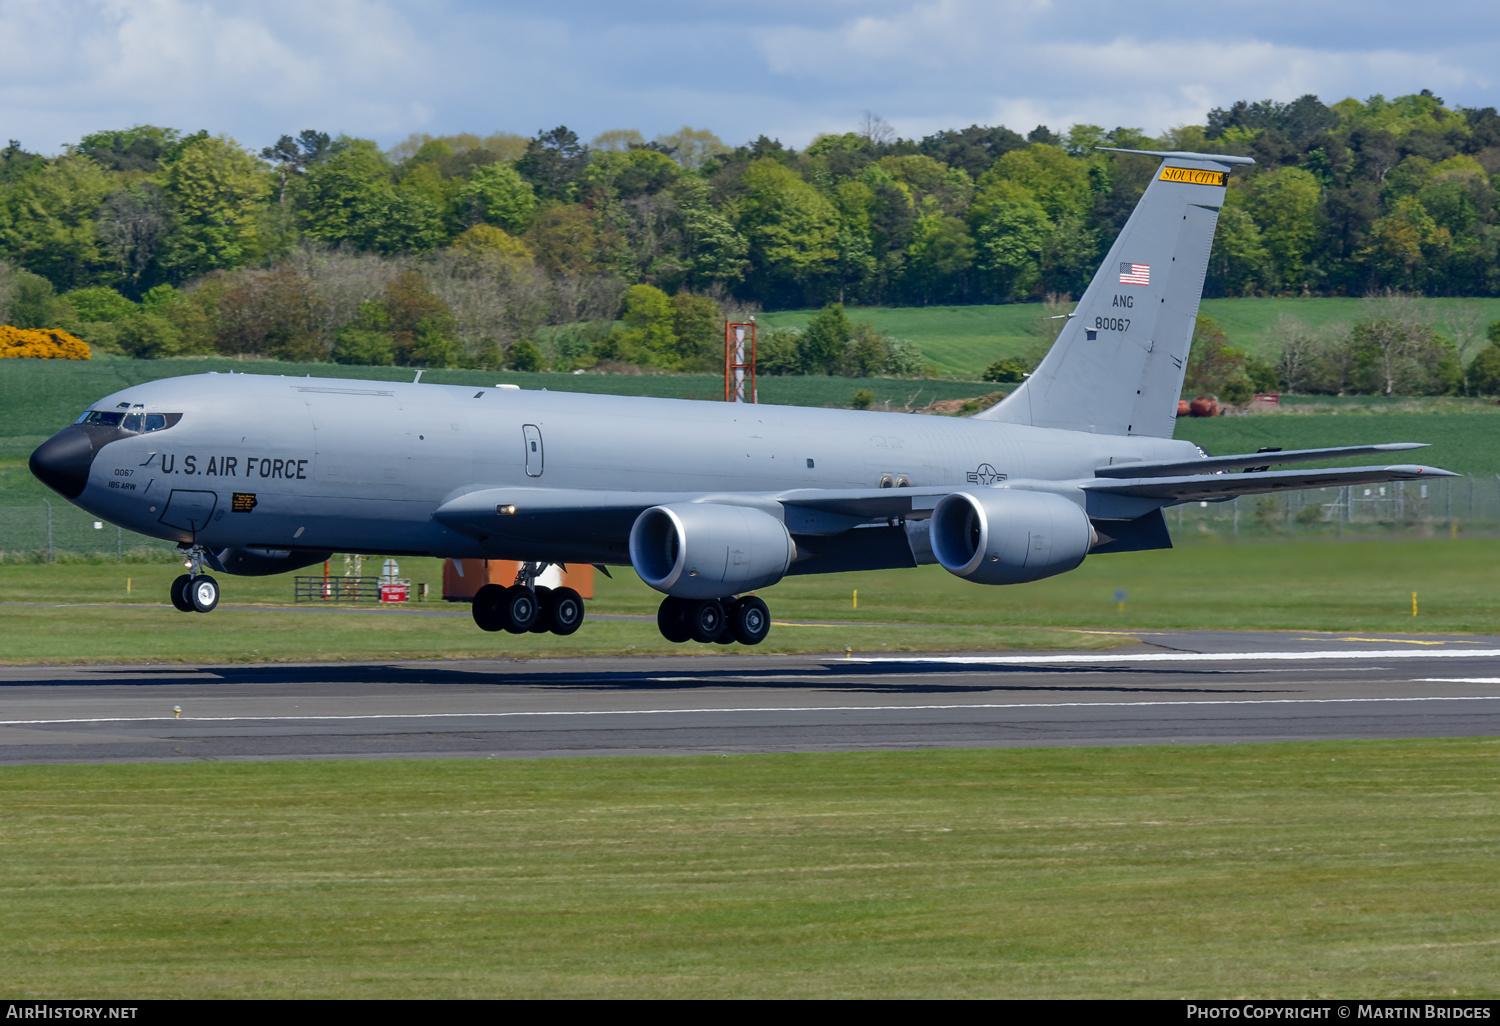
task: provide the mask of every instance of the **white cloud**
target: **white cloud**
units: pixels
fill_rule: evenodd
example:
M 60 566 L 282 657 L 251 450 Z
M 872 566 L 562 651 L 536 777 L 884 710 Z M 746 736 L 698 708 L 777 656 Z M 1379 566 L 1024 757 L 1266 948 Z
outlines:
M 909 137 L 972 123 L 1004 123 L 1023 132 L 1041 122 L 1060 130 L 1075 122 L 1134 126 L 1156 133 L 1239 99 L 1394 95 L 1429 86 L 1454 105 L 1498 105 L 1488 42 L 1500 27 L 1500 8 L 1464 2 L 1417 18 L 1392 0 L 1258 1 L 1256 5 L 1159 0 L 1148 8 L 1118 0 L 774 0 L 751 6 L 719 0 L 662 0 L 645 12 L 600 0 L 564 0 L 545 6 L 511 0 L 267 0 L 255 6 L 216 0 L 0 0 L 0 37 L 9 43 L 0 74 L 0 134 L 50 152 L 90 131 L 145 122 L 229 133 L 251 147 L 308 127 L 396 141 L 413 131 L 534 131 L 566 123 L 586 139 L 607 128 L 639 128 L 647 137 L 688 124 L 712 129 L 732 143 L 765 134 L 804 146 L 818 132 L 851 130 L 864 109 L 883 115 Z

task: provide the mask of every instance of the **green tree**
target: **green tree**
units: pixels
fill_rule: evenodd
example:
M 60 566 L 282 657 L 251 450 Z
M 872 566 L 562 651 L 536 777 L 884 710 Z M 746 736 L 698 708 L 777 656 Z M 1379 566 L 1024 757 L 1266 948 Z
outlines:
M 658 135 L 654 142 L 668 152 L 679 165 L 688 169 L 697 169 L 713 158 L 731 151 L 711 130 L 694 128 L 685 125 L 675 132 Z
M 632 286 L 626 290 L 622 318 L 626 326 L 621 338 L 624 347 L 621 354 L 627 358 L 636 354 L 658 365 L 669 366 L 676 362 L 678 341 L 674 328 L 676 312 L 671 300 L 663 291 L 644 284 Z
M 25 176 L 4 195 L 3 209 L 0 213 L 0 238 L 6 255 L 28 269 L 47 278 L 56 288 L 70 289 L 97 283 L 111 275 L 113 262 L 101 242 L 96 217 L 103 200 L 118 187 L 118 179 L 85 156 L 64 156 L 48 163 L 42 170 Z
M 799 375 L 803 370 L 801 344 L 803 332 L 794 328 L 773 328 L 758 334 L 756 348 L 756 367 L 758 375 Z
M 460 203 L 467 203 L 472 221 L 480 221 L 497 226 L 512 234 L 519 234 L 525 231 L 537 206 L 536 195 L 530 184 L 507 162 L 499 162 L 476 168 L 459 191 Z
M 359 248 L 388 255 L 428 252 L 440 246 L 447 237 L 444 210 L 430 198 L 419 193 L 402 190 L 390 190 L 369 198 L 361 207 L 360 215 L 346 239 Z
M 1184 382 L 1184 389 L 1188 394 L 1205 393 L 1220 395 L 1228 399 L 1230 395 L 1249 394 L 1249 383 L 1245 368 L 1247 354 L 1231 345 L 1227 336 L 1211 317 L 1200 314 L 1196 320 Z
M 1242 207 L 1231 202 L 1221 209 L 1210 257 L 1209 274 L 1209 287 L 1212 292 L 1234 296 L 1248 296 L 1273 284 L 1276 279 L 1270 255 L 1264 244 L 1259 228 L 1252 216 Z
M 918 219 L 907 254 L 907 278 L 913 291 L 926 303 L 950 301 L 960 294 L 964 276 L 975 260 L 975 247 L 964 222 L 956 217 L 940 214 L 931 214 Z
M 1081 217 L 1088 209 L 1092 199 L 1088 168 L 1082 161 L 1072 159 L 1059 147 L 1037 143 L 1025 149 L 1006 153 L 976 183 L 975 205 L 982 208 L 989 201 L 988 194 L 999 182 L 1013 182 L 1024 187 L 1052 220 L 1056 221 L 1068 215 Z
M 41 329 L 55 327 L 62 312 L 51 282 L 41 276 L 25 270 L 16 270 L 11 277 L 7 316 L 10 326 L 26 329 Z
M 1500 395 L 1500 345 L 1492 343 L 1477 354 L 1467 369 L 1467 377 L 1470 387 L 1476 394 L 1492 396 Z
M 749 164 L 740 181 L 746 192 L 739 204 L 739 231 L 750 241 L 750 264 L 760 271 L 759 291 L 768 297 L 800 298 L 817 290 L 833 271 L 838 261 L 838 214 L 830 202 L 819 191 L 773 159 L 765 158 Z
M 137 305 L 112 288 L 98 286 L 71 291 L 61 298 L 73 309 L 79 321 L 88 322 L 111 322 L 121 320 L 137 310 Z
M 121 322 L 116 342 L 127 355 L 141 359 L 153 359 L 179 355 L 189 348 L 179 330 L 172 320 L 158 313 L 143 310 Z
M 260 238 L 257 222 L 258 207 L 268 198 L 272 186 L 266 168 L 228 137 L 196 139 L 165 169 L 161 184 L 176 208 L 176 227 L 167 242 L 168 262 L 181 275 L 197 274 L 216 269 L 242 266 L 257 257 Z
M 393 364 L 395 359 L 395 343 L 389 331 L 389 319 L 383 304 L 375 300 L 369 300 L 360 304 L 353 319 L 338 329 L 335 334 L 332 358 L 336 363 L 350 365 L 387 366 Z
M 676 338 L 676 354 L 679 368 L 691 370 L 710 371 L 722 369 L 724 338 L 724 314 L 718 303 L 709 297 L 680 293 L 670 298 L 673 312 L 672 331 Z
M 976 254 L 974 264 L 983 277 L 987 292 L 1000 297 L 1023 298 L 1034 293 L 1041 285 L 1041 257 L 1054 228 L 1046 212 L 1025 187 L 1009 180 L 1003 180 L 993 184 L 986 192 L 983 205 L 977 199 L 969 214 Z
M 802 334 L 800 342 L 802 368 L 805 373 L 830 374 L 837 373 L 854 333 L 854 327 L 848 318 L 843 305 L 835 303 L 826 306 L 813 317 Z
M 1298 167 L 1284 167 L 1258 176 L 1254 181 L 1247 207 L 1260 229 L 1261 239 L 1271 259 L 1279 286 L 1284 289 L 1300 290 L 1308 286 L 1307 267 L 1317 235 L 1317 214 L 1321 197 L 1321 188 L 1313 173 Z
M 455 331 L 454 319 L 446 303 L 434 293 L 423 275 L 413 269 L 403 272 L 384 289 L 383 303 L 386 325 L 392 339 L 395 362 L 400 365 L 421 366 L 450 366 L 455 363 L 461 350 Z
M 581 178 L 589 163 L 589 149 L 580 143 L 576 134 L 563 125 L 548 132 L 542 132 L 529 142 L 525 154 L 515 162 L 516 170 L 533 185 L 538 195 L 543 199 L 567 202 L 572 199 L 577 181 Z
M 505 355 L 506 366 L 510 369 L 525 372 L 536 372 L 545 369 L 545 357 L 539 347 L 529 339 L 522 339 L 511 345 Z

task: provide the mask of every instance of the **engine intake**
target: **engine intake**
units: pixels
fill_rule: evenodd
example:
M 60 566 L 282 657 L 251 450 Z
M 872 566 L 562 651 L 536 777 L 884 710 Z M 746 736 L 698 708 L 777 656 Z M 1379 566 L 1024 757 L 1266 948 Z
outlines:
M 795 554 L 795 546 L 783 523 L 767 512 L 747 507 L 710 503 L 681 503 L 654 507 L 643 512 L 634 523 L 628 544 L 633 568 L 650 587 L 670 595 L 690 599 L 718 598 L 774 584 L 783 577 Z
M 1084 510 L 1070 500 L 1050 493 L 1008 489 L 986 490 L 977 493 L 957 492 L 945 496 L 935 507 L 930 526 L 931 545 L 938 562 L 956 576 L 982 584 L 1013 584 L 1037 580 L 1077 568 L 1097 538 Z

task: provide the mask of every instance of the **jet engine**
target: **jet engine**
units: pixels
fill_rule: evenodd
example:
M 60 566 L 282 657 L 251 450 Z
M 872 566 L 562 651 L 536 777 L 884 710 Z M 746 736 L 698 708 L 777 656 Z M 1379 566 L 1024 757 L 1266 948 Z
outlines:
M 284 573 L 327 560 L 331 555 L 330 551 L 256 548 L 246 547 L 242 548 L 227 548 L 212 554 L 208 562 L 214 570 L 242 576 L 266 576 Z
M 715 599 L 774 584 L 783 577 L 795 554 L 795 545 L 781 520 L 757 508 L 712 503 L 679 503 L 648 508 L 634 521 L 629 540 L 630 559 L 637 573 L 650 586 L 669 595 L 686 599 Z
M 1084 510 L 1064 497 L 1049 493 L 1008 489 L 986 489 L 975 493 L 957 492 L 945 496 L 934 509 L 930 529 L 931 546 L 938 562 L 956 576 L 982 584 L 1011 584 L 1033 581 L 1077 568 L 1097 538 Z

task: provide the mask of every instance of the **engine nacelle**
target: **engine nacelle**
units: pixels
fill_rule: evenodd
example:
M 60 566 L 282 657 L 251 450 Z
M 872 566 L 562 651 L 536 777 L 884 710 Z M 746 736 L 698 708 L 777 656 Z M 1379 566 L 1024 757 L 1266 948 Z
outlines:
M 774 516 L 755 508 L 711 503 L 682 503 L 654 507 L 643 512 L 633 525 L 628 545 L 634 569 L 650 587 L 673 596 L 690 599 L 720 598 L 773 584 L 783 577 L 795 554 L 795 546 L 784 524 Z
M 1063 497 L 1051 493 L 1006 489 L 985 489 L 974 493 L 958 492 L 945 496 L 935 507 L 930 528 L 931 545 L 938 562 L 948 571 L 964 579 L 985 584 L 1012 584 L 1032 581 L 1072 570 L 1080 564 L 1097 538 L 1084 509 Z
M 333 554 L 328 551 L 296 549 L 245 548 L 228 548 L 210 554 L 209 565 L 218 571 L 242 576 L 266 576 L 284 573 L 327 560 Z

